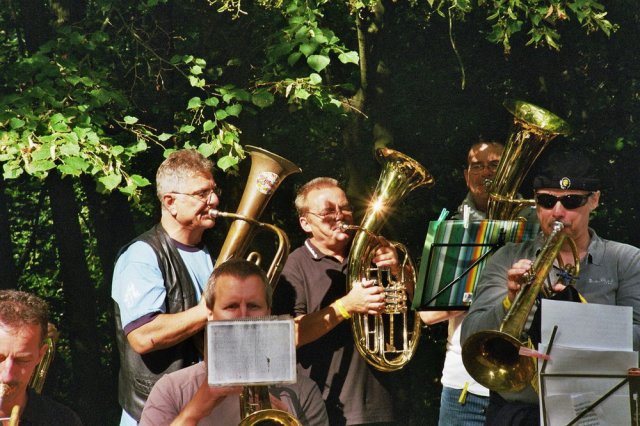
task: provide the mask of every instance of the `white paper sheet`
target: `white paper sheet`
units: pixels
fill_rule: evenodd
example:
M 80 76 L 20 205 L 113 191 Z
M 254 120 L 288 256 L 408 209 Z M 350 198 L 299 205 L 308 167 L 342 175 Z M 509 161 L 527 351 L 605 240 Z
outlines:
M 628 307 L 543 300 L 541 325 L 542 333 L 542 341 L 548 343 L 554 326 L 558 327 L 544 372 L 540 379 L 540 399 L 542 424 L 551 425 L 566 425 L 579 413 L 621 383 L 626 377 L 628 369 L 638 366 L 638 352 L 633 352 L 632 321 L 632 308 Z M 627 382 L 619 388 L 576 424 L 582 426 L 631 425 L 629 386 Z M 540 344 L 539 352 L 547 353 L 547 344 Z M 599 375 L 612 375 L 617 377 L 596 377 Z M 580 377 L 566 377 L 572 374 L 583 375 Z M 542 412 L 543 404 L 543 397 L 546 414 Z M 546 374 L 562 374 L 558 377 Z
M 542 299 L 542 307 L 541 330 L 543 343 L 548 343 L 554 326 L 558 324 L 558 330 L 554 340 L 554 344 L 570 347 L 588 349 L 601 349 L 627 351 L 633 350 L 632 318 L 633 308 L 626 306 L 621 306 L 557 301 Z

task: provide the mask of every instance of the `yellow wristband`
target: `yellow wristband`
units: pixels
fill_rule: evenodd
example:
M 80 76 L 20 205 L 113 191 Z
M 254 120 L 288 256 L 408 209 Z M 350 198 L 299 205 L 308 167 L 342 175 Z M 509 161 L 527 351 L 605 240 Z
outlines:
M 336 308 L 341 315 L 344 319 L 350 319 L 351 317 L 350 313 L 347 311 L 341 299 L 339 299 L 334 302 Z
M 505 310 L 509 310 L 512 304 L 513 303 L 509 300 L 508 296 L 505 296 L 502 303 Z

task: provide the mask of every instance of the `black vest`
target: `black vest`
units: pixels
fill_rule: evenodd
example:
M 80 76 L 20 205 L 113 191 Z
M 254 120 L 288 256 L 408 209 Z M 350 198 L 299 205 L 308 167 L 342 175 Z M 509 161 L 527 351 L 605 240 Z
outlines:
M 129 344 L 122 327 L 119 307 L 115 303 L 116 334 L 120 360 L 119 384 L 118 388 L 120 405 L 134 418 L 139 421 L 146 400 L 155 382 L 164 375 L 198 362 L 199 358 L 199 352 L 194 343 L 194 339 L 187 339 L 170 348 L 158 350 L 142 355 L 134 351 Z M 142 241 L 150 245 L 156 253 L 158 264 L 162 272 L 166 290 L 165 313 L 176 313 L 184 311 L 196 305 L 197 301 L 194 286 L 188 271 L 176 247 L 159 223 L 151 229 L 138 237 L 123 247 L 118 254 L 117 259 L 133 242 Z

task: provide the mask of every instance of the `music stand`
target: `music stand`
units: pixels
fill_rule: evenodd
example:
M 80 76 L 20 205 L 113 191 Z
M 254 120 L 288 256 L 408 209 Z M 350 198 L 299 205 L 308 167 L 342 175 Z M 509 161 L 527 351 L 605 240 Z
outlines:
M 543 426 L 550 423 L 547 418 L 546 395 L 546 378 L 554 377 L 575 378 L 599 378 L 603 379 L 618 378 L 621 380 L 604 393 L 595 401 L 586 407 L 571 420 L 566 426 L 571 426 L 577 423 L 581 419 L 592 411 L 624 385 L 630 383 L 630 395 L 631 393 L 631 387 L 635 387 L 636 405 L 638 400 L 638 389 L 640 386 L 640 368 L 629 368 L 626 375 L 618 374 L 584 374 L 546 373 L 547 359 L 545 359 L 540 370 L 540 386 L 542 421 Z M 558 326 L 555 325 L 552 332 L 548 346 L 545 352 L 547 356 L 550 356 Z M 630 399 L 631 420 L 636 419 L 636 423 L 631 423 L 637 425 L 638 413 L 638 408 L 632 404 Z
M 486 259 L 507 242 L 519 242 L 533 238 L 539 230 L 539 224 L 515 220 L 511 221 L 501 220 L 486 220 L 467 222 L 460 220 L 452 220 L 446 221 L 442 219 L 430 222 L 423 250 L 412 308 L 419 311 L 436 310 L 467 310 L 472 301 L 472 295 Z

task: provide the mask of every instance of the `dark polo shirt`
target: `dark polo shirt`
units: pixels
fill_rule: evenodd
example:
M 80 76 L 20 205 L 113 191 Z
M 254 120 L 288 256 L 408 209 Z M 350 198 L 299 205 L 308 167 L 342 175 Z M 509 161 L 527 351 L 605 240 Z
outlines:
M 321 338 L 298 349 L 297 357 L 299 373 L 312 378 L 318 385 L 325 401 L 331 425 L 357 424 L 394 421 L 393 407 L 386 383 L 388 377 L 369 366 L 356 350 L 349 321 L 344 321 Z M 340 262 L 334 257 L 324 255 L 307 240 L 304 245 L 292 252 L 287 261 L 274 294 L 273 313 L 296 316 L 319 311 L 347 293 L 346 283 L 347 261 Z

